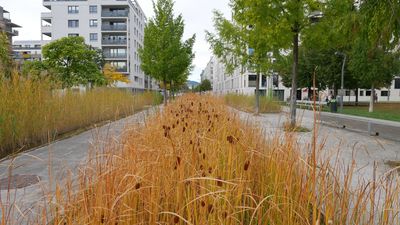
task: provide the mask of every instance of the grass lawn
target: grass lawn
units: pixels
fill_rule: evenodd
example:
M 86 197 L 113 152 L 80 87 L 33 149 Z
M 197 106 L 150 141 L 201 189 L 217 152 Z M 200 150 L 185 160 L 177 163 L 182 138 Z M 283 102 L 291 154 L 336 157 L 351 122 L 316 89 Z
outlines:
M 377 103 L 379 104 L 375 104 L 373 113 L 369 113 L 369 106 L 346 106 L 344 109 L 344 114 L 373 118 L 387 120 L 400 122 L 400 103 Z

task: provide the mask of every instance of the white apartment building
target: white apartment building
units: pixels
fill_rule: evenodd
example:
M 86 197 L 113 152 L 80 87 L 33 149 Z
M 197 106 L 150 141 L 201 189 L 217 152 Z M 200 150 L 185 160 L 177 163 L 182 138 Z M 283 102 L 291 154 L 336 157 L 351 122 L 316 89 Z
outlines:
M 144 74 L 140 67 L 141 62 L 138 53 L 138 49 L 143 46 L 144 33 L 144 29 L 146 22 L 146 16 L 136 0 L 43 0 L 43 4 L 49 11 L 41 14 L 42 27 L 41 25 L 42 40 L 55 40 L 69 36 L 81 36 L 85 38 L 86 43 L 96 48 L 102 49 L 106 62 L 111 64 L 120 72 L 128 76 L 131 82 L 129 84 L 123 83 L 118 83 L 117 86 L 121 88 L 128 88 L 134 91 L 141 91 L 147 89 L 156 89 L 156 83 L 150 78 Z
M 22 63 L 25 61 L 29 61 L 42 60 L 42 47 L 43 43 L 47 43 L 40 40 L 25 40 L 23 41 L 14 41 L 12 46 L 13 54 L 14 58 L 17 62 Z
M 222 95 L 232 93 L 237 94 L 253 95 L 255 92 L 257 82 L 256 79 L 256 75 L 254 72 L 242 69 L 236 69 L 233 74 L 229 74 L 225 72 L 225 68 L 222 62 L 216 57 L 212 57 L 207 67 L 213 68 L 211 72 L 212 76 L 210 77 L 206 71 L 210 71 L 210 70 L 206 68 L 203 76 L 212 78 L 213 93 Z M 277 76 L 267 76 L 263 75 L 260 79 L 260 94 L 265 95 L 270 91 L 275 96 L 282 101 L 290 97 L 290 89 L 283 86 L 282 82 L 277 82 L 280 78 Z
M 222 95 L 231 93 L 240 94 L 251 95 L 255 93 L 256 85 L 256 74 L 250 71 L 239 69 L 235 70 L 233 74 L 228 74 L 225 72 L 225 68 L 222 62 L 213 56 L 201 76 L 202 79 L 211 79 L 212 83 L 213 91 L 216 94 Z M 280 101 L 287 101 L 290 97 L 291 89 L 284 86 L 280 77 L 276 74 L 268 76 L 263 75 L 260 81 L 260 92 L 264 95 L 270 92 Z M 393 81 L 390 87 L 378 89 L 376 91 L 379 102 L 400 102 L 400 77 L 396 77 Z M 370 100 L 371 90 L 365 89 L 358 89 L 359 102 L 367 102 Z M 307 100 L 309 95 L 308 88 L 299 88 L 297 91 L 297 100 Z M 354 102 L 356 99 L 356 94 L 355 90 L 346 90 L 344 98 L 344 102 Z M 320 92 L 320 99 L 323 100 L 333 91 L 329 90 L 325 90 Z

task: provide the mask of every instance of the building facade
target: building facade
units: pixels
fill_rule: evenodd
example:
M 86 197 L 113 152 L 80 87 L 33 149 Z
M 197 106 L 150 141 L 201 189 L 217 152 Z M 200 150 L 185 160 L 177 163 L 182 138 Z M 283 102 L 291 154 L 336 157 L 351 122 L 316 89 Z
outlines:
M 118 83 L 117 86 L 121 88 L 128 88 L 134 91 L 141 91 L 147 89 L 155 89 L 157 85 L 154 81 L 144 74 L 140 67 L 141 62 L 138 53 L 138 49 L 143 46 L 144 33 L 144 29 L 146 22 L 146 16 L 136 0 L 43 0 L 43 4 L 49 11 L 41 14 L 42 26 L 41 24 L 42 37 L 42 41 L 49 40 L 51 41 L 70 36 L 80 36 L 84 37 L 87 44 L 97 48 L 102 49 L 106 62 L 112 65 L 118 71 L 128 76 L 131 82 L 129 84 L 123 83 Z
M 225 68 L 223 64 L 220 60 L 215 57 L 211 57 L 210 63 L 212 61 L 213 68 L 212 73 L 212 84 L 214 93 L 222 95 L 231 93 L 236 94 L 252 95 L 255 93 L 257 81 L 256 73 L 242 68 L 237 69 L 231 74 L 226 73 Z M 290 89 L 284 87 L 280 79 L 275 73 L 269 76 L 263 75 L 260 79 L 260 95 L 266 95 L 270 92 L 277 98 L 282 101 L 283 101 L 290 97 Z M 204 71 L 208 71 L 206 68 Z
M 237 94 L 253 95 L 255 93 L 256 85 L 256 74 L 252 71 L 240 69 L 235 70 L 232 75 L 225 72 L 225 68 L 222 62 L 213 56 L 201 75 L 201 79 L 212 79 L 213 93 L 221 95 L 232 93 Z M 263 75 L 260 79 L 260 93 L 263 95 L 270 93 L 276 98 L 281 101 L 288 101 L 291 94 L 291 88 L 288 88 L 283 85 L 282 80 L 277 74 L 272 73 L 268 76 Z M 378 102 L 400 102 L 400 77 L 396 77 L 388 88 L 382 88 L 375 90 L 378 98 Z M 366 102 L 370 101 L 371 94 L 371 90 L 365 89 L 360 89 L 356 90 L 345 90 L 344 102 L 354 102 L 356 99 L 356 95 L 358 91 L 358 100 L 361 102 Z M 309 92 L 308 88 L 298 88 L 297 93 L 297 100 L 309 100 Z M 324 90 L 319 92 L 319 99 L 323 100 L 332 93 L 332 90 Z
M 28 40 L 26 41 L 14 41 L 12 46 L 13 54 L 15 61 L 19 63 L 23 63 L 25 61 L 37 61 L 35 60 L 41 61 L 42 59 L 42 46 L 43 42 L 40 40 Z
M 14 29 L 16 28 L 20 28 L 20 26 L 16 24 L 11 22 L 10 15 L 10 13 L 0 6 L 0 32 L 5 32 L 7 36 L 11 47 L 12 39 L 14 36 L 18 36 L 18 31 Z

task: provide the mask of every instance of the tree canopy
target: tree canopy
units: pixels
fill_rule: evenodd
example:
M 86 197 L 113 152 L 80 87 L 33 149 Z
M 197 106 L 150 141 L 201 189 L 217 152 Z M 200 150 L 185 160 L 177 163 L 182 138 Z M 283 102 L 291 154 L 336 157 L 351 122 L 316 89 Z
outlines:
M 105 83 L 105 79 L 101 72 L 101 56 L 99 56 L 100 52 L 85 44 L 83 37 L 66 37 L 56 40 L 44 46 L 42 51 L 44 60 L 42 61 L 46 67 L 54 70 L 54 74 L 61 83 L 63 88 L 69 88 L 78 85 L 88 85 L 86 84 L 100 85 Z
M 153 7 L 155 14 L 154 18 L 149 19 L 148 23 L 145 28 L 144 34 L 144 47 L 139 49 L 139 55 L 141 59 L 141 67 L 144 72 L 158 81 L 163 82 L 164 94 L 164 102 L 167 103 L 167 83 L 181 83 L 182 77 L 187 76 L 190 70 L 194 56 L 193 47 L 195 40 L 195 35 L 184 41 L 183 42 L 184 26 L 182 15 L 174 16 L 174 4 L 172 0 L 158 0 L 157 3 L 153 3 Z

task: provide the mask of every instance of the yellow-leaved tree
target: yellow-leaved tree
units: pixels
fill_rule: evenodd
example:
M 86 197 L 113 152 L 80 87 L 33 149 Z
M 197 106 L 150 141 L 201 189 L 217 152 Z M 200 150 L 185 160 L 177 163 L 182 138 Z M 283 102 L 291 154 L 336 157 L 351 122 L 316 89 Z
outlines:
M 111 86 L 115 86 L 116 82 L 130 83 L 130 82 L 129 78 L 120 72 L 117 71 L 115 67 L 114 67 L 108 63 L 104 65 L 103 70 L 104 77 L 106 78 L 107 85 Z

